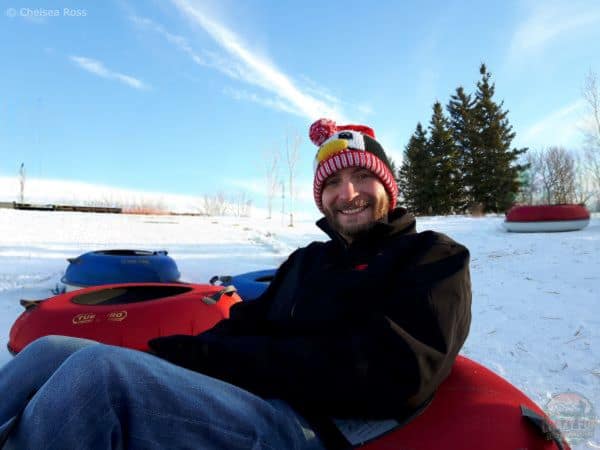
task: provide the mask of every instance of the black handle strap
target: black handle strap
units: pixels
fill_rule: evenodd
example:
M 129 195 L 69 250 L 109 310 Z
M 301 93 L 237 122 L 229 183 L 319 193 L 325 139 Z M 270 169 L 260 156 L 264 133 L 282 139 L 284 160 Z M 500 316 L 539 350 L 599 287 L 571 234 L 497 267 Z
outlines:
M 552 424 L 548 418 L 541 415 L 524 405 L 520 406 L 522 415 L 528 422 L 533 425 L 540 434 L 542 434 L 545 440 L 554 442 L 559 450 L 566 450 L 564 438 L 558 428 L 553 424 Z
M 233 285 L 228 285 L 230 286 L 227 286 L 223 289 L 210 296 L 206 296 L 202 298 L 202 301 L 207 304 L 210 305 L 216 304 L 221 298 L 224 294 L 230 296 L 234 293 L 238 291 L 237 290 Z
M 215 285 L 218 281 L 222 284 L 231 284 L 233 277 L 231 276 L 226 275 L 222 276 L 214 275 L 209 281 L 210 285 Z

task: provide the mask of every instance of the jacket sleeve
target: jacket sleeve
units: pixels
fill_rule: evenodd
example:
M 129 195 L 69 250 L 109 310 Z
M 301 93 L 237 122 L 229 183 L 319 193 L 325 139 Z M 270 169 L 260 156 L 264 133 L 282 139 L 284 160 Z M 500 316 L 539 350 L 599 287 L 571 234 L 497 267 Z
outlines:
M 314 411 L 331 416 L 376 418 L 395 416 L 402 410 L 415 408 L 430 397 L 449 372 L 455 357 L 467 336 L 470 320 L 471 293 L 468 266 L 468 251 L 458 244 L 438 242 L 409 270 L 402 270 L 393 264 L 374 269 L 376 286 L 360 320 L 325 322 L 255 320 L 253 326 L 246 328 L 232 319 L 227 324 L 196 336 L 176 336 L 158 339 L 160 345 L 151 345 L 161 355 L 175 363 L 234 384 L 266 398 L 282 398 L 305 411 Z M 177 355 L 188 355 L 179 360 Z

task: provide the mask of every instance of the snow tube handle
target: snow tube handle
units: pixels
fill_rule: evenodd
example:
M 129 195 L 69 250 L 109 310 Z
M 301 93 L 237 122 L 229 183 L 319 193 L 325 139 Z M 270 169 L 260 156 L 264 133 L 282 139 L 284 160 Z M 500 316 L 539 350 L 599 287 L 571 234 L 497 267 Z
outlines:
M 567 448 L 564 444 L 564 439 L 559 429 L 546 418 L 525 405 L 520 405 L 522 415 L 528 422 L 534 426 L 540 434 L 541 433 L 546 441 L 552 441 L 555 443 L 559 450 L 566 450 Z
M 213 305 L 217 303 L 221 298 L 224 294 L 230 296 L 234 293 L 238 291 L 237 290 L 233 285 L 230 285 L 210 296 L 206 296 L 202 298 L 203 302 L 209 305 Z
M 228 275 L 221 276 L 215 275 L 209 281 L 210 285 L 215 285 L 218 281 L 222 284 L 230 284 L 232 281 L 233 277 Z
M 21 299 L 20 301 L 20 305 L 24 307 L 26 311 L 36 307 L 44 300 L 33 300 Z

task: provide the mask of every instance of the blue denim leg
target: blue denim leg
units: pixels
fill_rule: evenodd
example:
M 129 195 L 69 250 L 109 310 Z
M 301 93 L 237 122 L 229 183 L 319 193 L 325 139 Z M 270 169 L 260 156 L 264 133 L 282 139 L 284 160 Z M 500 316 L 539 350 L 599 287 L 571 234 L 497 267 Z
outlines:
M 6 444 L 6 449 L 202 449 L 270 449 L 275 450 L 290 449 L 323 450 L 322 446 L 312 431 L 292 409 L 282 401 L 267 401 L 232 385 L 173 365 L 148 354 L 131 350 L 97 344 L 78 350 L 65 360 L 29 402 L 18 425 L 11 434 Z
M 25 406 L 27 399 L 43 385 L 69 356 L 78 350 L 96 343 L 95 341 L 61 336 L 46 336 L 35 341 L 28 345 L 14 358 L 0 368 L 0 426 L 20 411 Z

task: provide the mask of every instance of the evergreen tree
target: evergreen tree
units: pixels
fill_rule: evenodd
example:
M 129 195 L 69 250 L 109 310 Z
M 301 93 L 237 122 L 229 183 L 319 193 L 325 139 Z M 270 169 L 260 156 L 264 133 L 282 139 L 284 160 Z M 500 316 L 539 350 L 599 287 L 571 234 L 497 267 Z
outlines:
M 477 128 L 477 132 L 472 144 L 470 157 L 466 169 L 469 175 L 470 198 L 473 202 L 482 204 L 485 211 L 502 212 L 509 208 L 514 201 L 519 191 L 520 181 L 520 173 L 526 168 L 517 163 L 518 157 L 528 149 L 510 148 L 515 135 L 507 118 L 508 110 L 503 110 L 503 101 L 498 104 L 493 100 L 495 85 L 489 81 L 491 76 L 483 63 L 480 68 L 481 79 L 477 84 L 477 89 L 471 114 Z
M 458 87 L 447 105 L 449 119 L 445 117 L 440 102 L 435 102 L 429 129 L 431 136 L 429 140 L 420 123 L 405 150 L 405 157 L 401 172 L 401 190 L 409 207 L 417 214 L 446 214 L 452 212 L 462 212 L 473 206 L 483 211 L 502 212 L 509 208 L 515 200 L 519 192 L 520 185 L 527 181 L 522 175 L 527 165 L 518 163 L 519 156 L 525 152 L 527 148 L 510 148 L 515 135 L 508 120 L 508 110 L 503 110 L 503 101 L 498 104 L 494 101 L 495 85 L 490 82 L 491 76 L 483 63 L 480 68 L 481 79 L 473 96 L 466 93 L 462 87 Z
M 462 197 L 462 185 L 458 147 L 455 143 L 448 119 L 445 117 L 442 106 L 438 101 L 433 106 L 433 112 L 429 128 L 430 136 L 428 143 L 428 151 L 431 156 L 432 164 L 432 197 L 431 206 L 433 214 L 448 214 L 461 209 Z
M 405 149 L 403 161 L 400 171 L 400 180 L 399 187 L 407 208 L 416 215 L 430 214 L 433 195 L 432 159 L 429 151 L 426 132 L 420 123 L 418 123 L 415 131 L 411 137 Z
M 475 158 L 473 153 L 478 147 L 478 127 L 475 121 L 473 110 L 475 103 L 470 94 L 466 94 L 463 87 L 458 87 L 455 94 L 451 96 L 450 100 L 447 106 L 450 118 L 450 127 L 453 135 L 457 153 L 457 162 L 461 176 L 461 198 L 457 200 L 457 209 L 464 212 L 473 201 L 471 189 L 474 179 L 471 170 Z
M 400 170 L 397 165 L 395 161 L 390 157 L 388 155 L 388 160 L 390 164 L 391 171 L 398 186 L 400 185 Z M 398 190 L 398 194 L 400 197 L 401 193 L 399 187 Z

